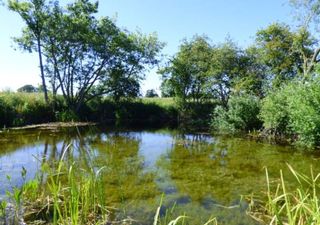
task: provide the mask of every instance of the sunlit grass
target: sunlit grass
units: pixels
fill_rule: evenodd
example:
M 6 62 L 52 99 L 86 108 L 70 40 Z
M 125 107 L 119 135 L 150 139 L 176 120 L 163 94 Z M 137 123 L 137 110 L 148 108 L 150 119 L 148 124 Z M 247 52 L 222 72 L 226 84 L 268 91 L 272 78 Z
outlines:
M 268 171 L 266 168 L 267 192 L 262 200 L 251 199 L 251 205 L 248 210 L 249 215 L 263 224 L 278 225 L 316 225 L 320 224 L 319 192 L 320 185 L 319 181 L 320 173 L 316 175 L 311 167 L 310 171 L 310 175 L 305 175 L 294 170 L 292 166 L 288 165 L 292 175 L 297 182 L 297 186 L 294 188 L 288 188 L 287 182 L 286 182 L 282 171 L 280 171 L 280 179 L 276 182 L 276 186 L 274 188 L 269 177 Z
M 152 103 L 163 107 L 174 106 L 176 105 L 176 103 L 174 99 L 175 98 L 162 98 L 156 97 L 158 98 L 141 98 L 141 101 L 144 103 Z

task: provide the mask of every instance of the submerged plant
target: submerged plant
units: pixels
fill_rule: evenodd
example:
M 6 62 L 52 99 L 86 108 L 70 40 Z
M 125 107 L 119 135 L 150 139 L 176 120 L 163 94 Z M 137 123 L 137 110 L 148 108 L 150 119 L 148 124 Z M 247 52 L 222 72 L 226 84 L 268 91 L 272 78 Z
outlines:
M 184 215 L 181 215 L 175 218 L 172 218 L 175 207 L 175 203 L 170 209 L 167 209 L 164 216 L 162 218 L 160 215 L 160 211 L 162 206 L 163 198 L 163 194 L 160 201 L 160 204 L 156 211 L 156 213 L 154 217 L 153 225 L 184 225 L 188 224 L 187 222 L 188 216 Z M 202 225 L 216 225 L 218 224 L 216 218 L 211 218 L 204 224 Z

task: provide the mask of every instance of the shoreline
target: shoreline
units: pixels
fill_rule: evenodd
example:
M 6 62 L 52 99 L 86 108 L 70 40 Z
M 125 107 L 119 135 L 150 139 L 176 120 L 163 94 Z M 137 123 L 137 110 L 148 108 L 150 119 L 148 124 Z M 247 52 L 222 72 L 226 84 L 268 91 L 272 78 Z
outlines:
M 29 125 L 18 127 L 1 128 L 0 132 L 3 132 L 9 130 L 22 130 L 39 129 L 43 129 L 48 130 L 53 129 L 66 128 L 75 127 L 92 126 L 97 125 L 97 123 L 91 122 L 48 122 L 50 123 L 45 123 Z

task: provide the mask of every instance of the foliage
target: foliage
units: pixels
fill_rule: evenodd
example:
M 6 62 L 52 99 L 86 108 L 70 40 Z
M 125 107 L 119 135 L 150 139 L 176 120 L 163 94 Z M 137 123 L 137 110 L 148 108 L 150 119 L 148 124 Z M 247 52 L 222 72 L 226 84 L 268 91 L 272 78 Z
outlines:
M 64 99 L 57 95 L 55 112 L 45 102 L 43 96 L 39 93 L 8 93 L 0 92 L 0 127 L 9 127 L 26 125 L 38 123 L 43 123 L 59 121 L 63 122 L 76 121 L 86 121 L 114 123 L 118 120 L 127 123 L 136 123 L 140 125 L 145 124 L 159 126 L 165 124 L 169 125 L 177 123 L 178 111 L 175 103 L 172 98 L 143 98 L 140 100 L 115 102 L 109 98 L 98 98 L 90 101 L 81 107 L 78 113 L 76 114 L 66 106 Z
M 258 95 L 262 95 L 262 84 L 265 77 L 263 73 L 263 69 L 257 60 L 259 57 L 253 48 L 247 51 L 243 51 L 232 41 L 228 39 L 223 43 L 215 45 L 211 44 L 206 36 L 196 36 L 189 41 L 184 41 L 180 48 L 178 53 L 171 59 L 166 67 L 162 68 L 159 72 L 162 76 L 163 80 L 161 87 L 163 96 L 172 96 L 176 97 L 178 103 L 184 111 L 190 101 L 198 103 L 216 99 L 220 101 L 222 105 L 226 106 L 228 102 L 229 97 L 232 92 L 250 93 Z
M 154 89 L 150 89 L 146 91 L 145 97 L 150 98 L 159 97 L 157 93 Z
M 240 77 L 240 73 L 246 70 L 242 70 L 239 62 L 243 55 L 242 51 L 241 51 L 233 41 L 229 39 L 225 42 L 216 46 L 212 49 L 211 70 L 209 77 L 208 83 L 209 87 L 209 94 L 214 97 L 220 100 L 221 104 L 225 106 L 227 105 L 231 91 L 233 87 L 233 82 L 235 78 Z
M 283 87 L 274 93 L 270 93 L 263 101 L 260 115 L 266 129 L 273 133 L 289 136 L 290 140 L 302 145 L 305 145 L 310 147 L 319 146 L 320 142 L 320 113 L 320 101 L 319 103 L 320 95 L 319 80 L 315 80 L 304 83 L 299 81 L 293 82 Z
M 107 98 L 105 98 L 98 102 L 93 101 L 89 103 L 89 108 L 87 113 L 84 113 L 87 115 L 87 119 L 91 121 L 105 122 L 107 123 L 114 122 L 118 125 L 151 125 L 156 126 L 171 125 L 177 122 L 178 115 L 178 111 L 176 106 L 172 99 L 169 102 L 167 99 L 153 98 L 144 98 L 140 100 L 115 102 Z
M 261 122 L 258 117 L 260 108 L 260 101 L 257 97 L 250 95 L 240 95 L 238 96 L 231 96 L 228 104 L 227 109 L 221 106 L 217 106 L 214 111 L 212 121 L 212 128 L 216 131 L 222 133 L 233 133 L 241 131 L 250 131 L 261 128 Z
M 108 94 L 114 96 L 116 101 L 123 97 L 135 97 L 139 94 L 140 83 L 147 68 L 158 63 L 158 55 L 164 44 L 159 42 L 155 34 L 147 36 L 138 32 L 130 33 L 117 27 L 114 21 L 107 17 L 98 19 L 94 16 L 98 11 L 98 2 L 91 2 L 87 0 L 79 0 L 67 5 L 66 9 L 61 8 L 58 1 L 50 1 L 50 2 L 34 0 L 20 2 L 13 0 L 8 2 L 11 10 L 19 13 L 26 21 L 27 27 L 23 30 L 22 37 L 14 39 L 24 49 L 38 52 L 41 66 L 46 73 L 46 77 L 51 83 L 54 97 L 59 89 L 60 90 L 68 107 L 77 112 L 83 104 L 93 98 Z M 41 59 L 44 55 L 44 62 L 42 67 Z M 42 83 L 45 91 L 45 82 Z
M 170 61 L 166 67 L 162 68 L 159 72 L 161 74 L 166 85 L 162 86 L 173 91 L 177 99 L 181 104 L 182 108 L 184 108 L 187 101 L 191 99 L 196 102 L 201 102 L 205 98 L 209 98 L 206 95 L 205 85 L 207 82 L 210 71 L 210 67 L 211 51 L 212 46 L 210 44 L 207 37 L 203 36 L 196 36 L 190 41 L 185 40 L 181 46 L 180 45 L 179 51 Z
M 25 85 L 17 89 L 17 92 L 24 92 L 29 93 L 38 92 L 38 89 L 32 85 Z
M 27 124 L 38 123 L 43 123 L 53 121 L 55 117 L 53 112 L 50 107 L 46 103 L 43 97 L 36 93 L 0 93 L 0 126 L 2 127 L 19 126 Z
M 294 78 L 297 74 L 302 72 L 302 62 L 298 51 L 294 48 L 294 44 L 295 34 L 291 30 L 289 26 L 284 24 L 274 23 L 264 29 L 258 31 L 257 34 L 256 41 L 258 46 L 261 50 L 261 54 L 262 62 L 266 65 L 270 72 L 271 78 L 272 86 L 279 87 L 283 82 Z
M 175 95 L 174 89 L 170 79 L 166 79 L 162 81 L 161 84 L 160 88 L 161 92 L 161 97 L 165 98 L 174 97 Z
M 256 96 L 261 97 L 265 96 L 268 88 L 268 77 L 266 73 L 266 65 L 262 62 L 261 57 L 261 50 L 257 46 L 253 45 L 244 50 L 238 60 L 239 67 L 238 69 L 239 73 L 238 76 L 233 77 L 232 82 L 232 94 L 247 94 Z

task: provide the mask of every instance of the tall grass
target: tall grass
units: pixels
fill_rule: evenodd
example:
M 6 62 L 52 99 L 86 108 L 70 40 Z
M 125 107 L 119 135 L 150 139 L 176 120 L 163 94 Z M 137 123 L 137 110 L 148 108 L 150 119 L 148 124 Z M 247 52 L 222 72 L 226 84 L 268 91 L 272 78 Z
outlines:
M 46 200 L 49 199 L 49 203 L 46 205 L 47 211 L 52 213 L 52 218 L 46 218 L 52 221 L 52 225 L 61 224 L 70 224 L 74 225 L 83 224 L 99 224 L 107 221 L 108 215 L 108 211 L 105 204 L 103 191 L 103 185 L 100 179 L 100 173 L 102 169 L 95 171 L 91 167 L 89 171 L 82 169 L 80 165 L 76 162 L 72 162 L 68 165 L 64 158 L 67 151 L 71 151 L 70 146 L 68 146 L 63 153 L 60 159 L 57 163 L 56 167 L 51 167 L 47 164 L 43 167 L 47 175 L 47 189 L 42 190 Z M 48 213 L 46 213 L 46 217 L 48 217 Z M 45 199 L 41 198 L 40 201 Z
M 276 187 L 272 188 L 271 182 L 269 178 L 268 170 L 266 168 L 267 189 L 266 196 L 264 196 L 263 200 L 253 200 L 248 212 L 250 216 L 264 224 L 277 225 L 316 225 L 320 224 L 319 192 L 320 186 L 319 180 L 320 174 L 315 175 L 312 167 L 310 170 L 310 175 L 305 175 L 294 170 L 292 166 L 288 165 L 289 170 L 297 182 L 297 186 L 294 188 L 289 188 L 287 183 L 284 178 L 282 170 L 280 173 L 280 179 L 276 182 Z
M 46 104 L 44 100 L 43 96 L 37 93 L 18 93 L 4 92 L 0 92 L 0 127 L 20 126 L 22 125 L 36 123 L 42 123 L 46 122 L 53 121 L 55 117 L 54 113 L 51 108 L 51 106 Z
M 100 178 L 100 174 L 103 169 L 95 170 L 91 168 L 88 170 L 81 167 L 77 162 L 64 160 L 65 156 L 68 151 L 72 151 L 70 144 L 64 151 L 59 161 L 55 162 L 51 165 L 46 161 L 42 166 L 42 176 L 39 176 L 33 180 L 24 183 L 21 188 L 13 187 L 11 192 L 8 191 L 10 204 L 14 204 L 13 210 L 15 214 L 14 221 L 19 221 L 23 218 L 27 224 L 53 224 L 51 225 L 66 224 L 78 225 L 85 224 L 107 224 L 109 213 L 105 204 L 105 195 L 103 191 L 103 184 Z M 0 219 L 8 217 L 6 214 L 7 202 L 2 202 L 0 209 Z M 27 172 L 23 169 L 23 178 Z

